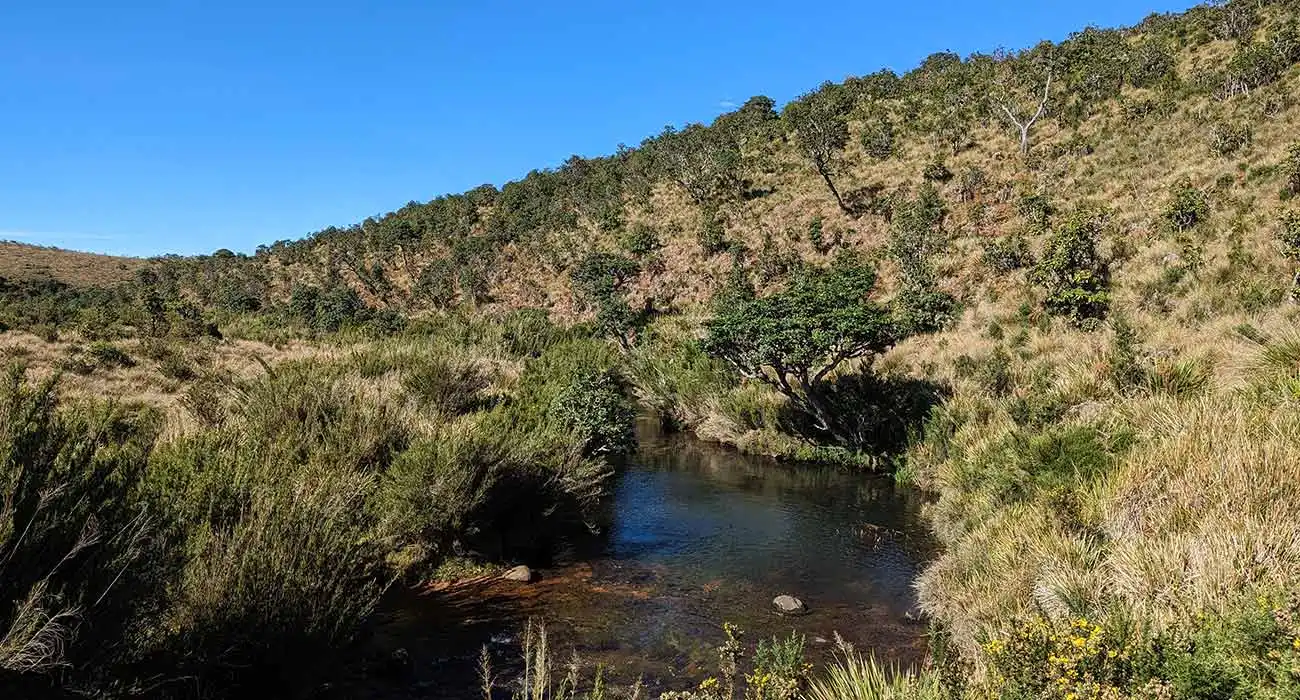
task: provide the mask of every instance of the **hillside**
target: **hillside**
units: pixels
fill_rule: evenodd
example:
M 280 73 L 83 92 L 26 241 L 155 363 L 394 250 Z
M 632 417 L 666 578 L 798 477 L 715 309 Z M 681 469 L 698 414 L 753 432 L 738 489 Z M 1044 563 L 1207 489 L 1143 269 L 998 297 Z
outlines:
M 80 287 L 107 287 L 130 281 L 136 272 L 145 262 L 141 259 L 86 253 L 9 241 L 0 241 L 0 278 L 16 281 L 53 280 L 60 283 Z
M 877 470 L 928 494 L 925 516 L 940 551 L 915 583 L 934 640 L 927 667 L 896 675 L 894 689 L 822 694 L 818 700 L 901 697 L 964 699 L 1300 698 L 1300 306 L 1300 1 L 1231 1 L 1149 18 L 1134 28 L 1084 30 L 1059 43 L 966 58 L 939 52 L 902 76 L 887 71 L 825 84 L 782 107 L 760 96 L 709 124 L 670 129 L 605 158 L 574 159 L 514 182 L 407 205 L 385 216 L 236 254 L 126 262 L 8 246 L 0 288 L 0 353 L 29 363 L 39 376 L 70 370 L 66 393 L 77 400 L 108 388 L 172 411 L 145 467 L 156 500 L 179 493 L 177 532 L 192 532 L 182 594 L 160 628 L 177 629 L 176 649 L 239 663 L 278 636 L 231 645 L 214 630 L 284 619 L 258 605 L 284 566 L 308 583 L 295 611 L 346 638 L 369 614 L 377 582 L 462 564 L 462 539 L 512 536 L 596 509 L 617 455 L 630 449 L 631 397 L 671 425 L 746 452 Z M 261 538 L 323 549 L 308 562 L 276 547 L 261 560 Z M 364 576 L 340 584 L 326 567 L 334 547 Z M 42 268 L 77 288 L 39 284 Z M 718 700 L 708 686 L 679 698 Z M 304 489 L 321 500 L 290 508 Z M 323 518 L 336 540 L 314 537 Z

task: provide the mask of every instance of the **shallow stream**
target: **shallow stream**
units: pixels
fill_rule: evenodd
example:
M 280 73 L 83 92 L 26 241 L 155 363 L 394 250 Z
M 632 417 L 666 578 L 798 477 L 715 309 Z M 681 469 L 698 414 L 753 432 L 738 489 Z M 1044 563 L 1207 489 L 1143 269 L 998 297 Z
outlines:
M 911 585 L 926 555 L 925 532 L 919 518 L 919 498 L 886 480 L 832 466 L 793 466 L 744 455 L 682 435 L 663 435 L 648 421 L 640 425 L 641 448 L 635 460 L 618 475 L 601 535 L 569 545 L 551 566 L 537 568 L 538 581 L 528 584 L 491 580 L 394 594 L 374 642 L 403 650 L 401 679 L 386 689 L 374 688 L 374 697 L 478 698 L 476 669 L 480 648 L 488 646 L 498 672 L 506 676 L 517 662 L 520 630 L 529 619 L 545 621 L 551 649 L 563 660 L 575 652 L 589 669 L 600 663 L 616 683 L 644 679 L 651 698 L 663 690 L 689 688 L 716 671 L 716 647 L 723 640 L 722 622 L 739 624 L 747 642 L 795 632 L 806 637 L 809 661 L 826 661 L 833 653 L 836 632 L 860 649 L 905 665 L 919 662 L 924 652 L 924 627 L 907 617 L 916 600 Z M 773 612 L 772 599 L 781 593 L 797 596 L 809 607 L 805 616 L 782 616 Z

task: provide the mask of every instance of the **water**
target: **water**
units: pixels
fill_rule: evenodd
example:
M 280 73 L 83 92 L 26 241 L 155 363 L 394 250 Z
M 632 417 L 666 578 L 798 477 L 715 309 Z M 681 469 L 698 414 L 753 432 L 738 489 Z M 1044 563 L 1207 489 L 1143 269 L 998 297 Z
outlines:
M 553 564 L 539 569 L 540 581 L 530 584 L 489 581 L 437 590 L 396 594 L 373 643 L 384 649 L 405 649 L 400 677 L 380 697 L 479 698 L 473 678 L 479 650 L 487 644 L 500 671 L 507 672 L 518 654 L 518 633 L 529 618 L 546 621 L 551 647 L 565 657 L 575 651 L 587 665 L 603 664 L 617 682 L 643 677 L 652 692 L 690 687 L 714 671 L 723 620 L 740 625 L 748 642 L 793 632 L 806 636 L 810 661 L 825 661 L 833 652 L 836 632 L 862 650 L 905 665 L 921 660 L 924 628 L 907 617 L 915 602 L 912 583 L 927 553 L 917 498 L 888 481 L 833 467 L 788 466 L 744 455 L 681 435 L 663 436 L 646 423 L 641 428 L 642 447 L 635 462 L 618 475 L 602 535 L 568 545 Z M 770 601 L 779 594 L 796 595 L 808 605 L 808 614 L 795 617 L 775 615 Z

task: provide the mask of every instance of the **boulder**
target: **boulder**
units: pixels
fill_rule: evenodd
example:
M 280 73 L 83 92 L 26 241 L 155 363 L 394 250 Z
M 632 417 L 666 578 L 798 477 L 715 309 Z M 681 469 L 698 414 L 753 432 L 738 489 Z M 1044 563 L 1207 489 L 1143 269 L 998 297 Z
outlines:
M 502 574 L 501 578 L 505 580 L 527 583 L 534 581 L 534 574 L 528 566 L 522 565 L 514 567 Z
M 807 606 L 799 598 L 789 595 L 780 595 L 773 599 L 772 603 L 774 607 L 779 613 L 787 615 L 800 615 L 808 612 Z

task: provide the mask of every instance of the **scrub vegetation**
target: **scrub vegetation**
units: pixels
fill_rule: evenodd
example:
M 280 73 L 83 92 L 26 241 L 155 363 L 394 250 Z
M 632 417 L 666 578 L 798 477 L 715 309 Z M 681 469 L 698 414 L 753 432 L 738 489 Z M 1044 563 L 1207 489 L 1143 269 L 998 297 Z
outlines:
M 460 566 L 501 565 L 547 551 L 564 531 L 592 526 L 618 461 L 633 449 L 635 404 L 676 428 L 753 453 L 885 472 L 932 495 L 925 513 L 940 549 L 916 583 L 931 632 L 931 659 L 922 669 L 889 669 L 847 646 L 831 668 L 807 668 L 801 638 L 747 642 L 724 626 L 717 674 L 678 698 L 1277 699 L 1300 697 L 1300 287 L 1300 6 L 1293 0 L 1228 0 L 1008 53 L 932 55 L 904 75 L 883 71 L 820 86 L 783 107 L 760 95 L 711 123 L 672 128 L 605 158 L 575 158 L 507 184 L 410 204 L 388 214 L 238 254 L 122 261 L 5 244 L 0 261 L 0 360 L 11 366 L 0 389 L 0 683 L 34 696 L 54 688 L 99 696 L 230 697 L 307 694 L 323 685 L 388 590 Z M 641 688 L 606 688 L 599 671 L 557 661 L 540 626 L 527 631 L 522 684 L 484 664 L 485 689 L 531 699 L 634 696 Z

